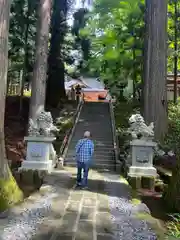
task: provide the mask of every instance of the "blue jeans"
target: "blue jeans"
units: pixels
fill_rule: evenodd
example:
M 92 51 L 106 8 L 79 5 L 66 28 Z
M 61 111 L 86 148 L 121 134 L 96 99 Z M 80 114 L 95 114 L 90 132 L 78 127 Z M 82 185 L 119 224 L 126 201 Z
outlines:
M 89 164 L 87 163 L 81 162 L 77 162 L 77 184 L 79 185 L 83 185 L 81 186 L 85 187 L 87 186 L 88 176 L 89 168 Z M 83 171 L 83 180 L 82 177 L 82 169 Z

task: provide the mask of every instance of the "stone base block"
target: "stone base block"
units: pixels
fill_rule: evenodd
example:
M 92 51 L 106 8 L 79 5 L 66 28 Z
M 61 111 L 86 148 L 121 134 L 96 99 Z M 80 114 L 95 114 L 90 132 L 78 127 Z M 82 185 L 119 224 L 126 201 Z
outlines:
M 43 175 L 42 177 L 41 173 L 37 172 L 39 171 L 37 170 L 28 169 L 30 170 L 25 169 L 27 170 L 21 170 L 21 181 L 24 185 L 31 186 L 36 186 L 34 187 L 39 188 L 43 183 Z
M 38 188 L 43 184 L 43 180 L 45 175 L 37 170 L 35 170 L 34 173 L 34 182 L 35 186 L 39 187 Z
M 129 175 L 128 180 L 128 181 L 130 185 L 132 188 L 133 189 L 140 189 L 141 187 L 141 177 L 130 177 Z
M 121 173 L 122 168 L 122 164 L 120 163 L 116 163 L 116 171 L 117 173 Z
M 33 186 L 34 184 L 34 171 L 30 170 L 26 170 L 28 171 L 22 171 L 21 174 L 21 179 L 22 183 L 26 185 L 30 185 Z
M 154 190 L 155 186 L 155 177 L 142 177 L 141 182 L 142 188 L 152 190 Z
M 53 162 L 54 161 L 50 160 L 46 162 L 44 162 L 30 161 L 24 160 L 22 164 L 21 168 L 19 168 L 20 172 L 22 170 L 29 170 L 29 169 L 33 170 L 48 171 L 46 172 L 51 173 L 53 168 Z
M 129 169 L 129 171 L 128 176 L 133 177 L 155 177 L 157 176 L 157 172 L 156 168 L 152 167 L 139 167 L 131 166 Z

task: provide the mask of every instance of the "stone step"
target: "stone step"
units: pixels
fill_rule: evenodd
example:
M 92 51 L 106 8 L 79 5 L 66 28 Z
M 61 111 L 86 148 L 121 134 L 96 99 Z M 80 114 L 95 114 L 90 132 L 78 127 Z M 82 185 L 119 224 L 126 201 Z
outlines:
M 87 115 L 89 114 L 92 118 L 92 112 L 97 114 L 96 115 L 95 117 L 97 117 L 95 118 L 102 116 L 100 115 L 105 115 L 108 111 L 109 113 L 109 109 L 105 107 L 106 108 L 95 108 L 94 106 L 94 108 L 84 109 L 87 108 L 85 105 L 83 110 L 82 108 L 82 112 L 80 113 Z
M 107 152 L 114 151 L 114 146 L 112 144 L 108 144 L 108 145 L 103 143 L 103 142 L 99 143 L 94 143 L 94 150 L 96 151 L 100 151 L 104 152 L 105 151 Z M 69 149 L 74 150 L 78 142 L 78 139 L 76 142 L 70 143 L 69 148 Z
M 113 149 L 114 147 L 113 143 L 111 142 L 98 141 L 94 141 L 94 145 L 96 149 L 100 147 L 102 149 L 109 149 L 109 148 Z M 69 147 L 75 148 L 76 144 L 78 143 L 79 139 L 73 139 L 70 143 Z
M 99 165 L 115 165 L 115 160 L 109 161 L 95 161 L 97 160 L 93 161 L 93 166 L 96 165 L 96 166 Z M 65 160 L 64 163 L 68 165 L 70 164 L 74 164 L 75 166 L 76 162 L 75 159 L 73 162 L 72 159 L 70 160 Z
M 104 126 L 103 128 L 96 125 L 93 127 L 92 125 L 90 126 L 77 126 L 76 130 L 75 131 L 76 133 L 83 132 L 88 130 L 93 132 L 99 135 L 103 134 L 105 135 L 109 134 L 111 137 L 112 133 L 112 130 L 107 128 L 110 128 L 110 126 Z
M 110 157 L 110 159 L 115 156 L 115 153 L 114 152 L 105 154 L 103 152 L 99 153 L 100 152 L 95 152 L 93 156 L 93 158 L 98 158 L 109 159 Z M 68 150 L 67 155 L 67 157 L 74 157 L 76 153 L 74 152 L 76 151 L 71 151 L 70 153 Z
M 103 155 L 101 154 L 107 155 L 108 154 L 109 155 L 115 152 L 114 148 L 113 147 L 109 148 L 103 147 L 105 148 L 97 148 L 95 145 L 94 152 L 96 154 L 98 154 Z M 68 153 L 74 154 L 75 152 L 75 145 L 74 147 L 70 146 L 68 150 Z
M 114 145 L 113 142 L 106 142 L 102 141 L 104 142 L 100 141 L 93 141 L 95 149 L 99 149 L 104 150 L 109 149 L 107 150 L 112 149 L 114 149 Z M 75 148 L 76 145 L 80 139 L 75 139 L 75 141 L 72 137 L 72 141 L 70 143 L 69 147 L 73 146 L 71 147 Z
M 82 137 L 85 131 L 90 131 L 92 135 L 93 138 L 111 138 L 113 137 L 112 132 L 112 131 L 110 132 L 103 130 L 102 131 L 97 128 L 99 127 L 89 128 L 87 127 L 83 129 L 81 128 L 82 129 L 78 128 L 80 129 L 77 128 L 74 133 L 75 136 L 83 138 Z
M 82 134 L 86 131 L 89 131 L 93 134 L 91 135 L 98 137 L 98 136 L 102 137 L 100 136 L 107 137 L 111 137 L 112 139 L 112 131 L 102 130 L 104 129 L 99 129 L 99 127 L 89 128 L 91 127 L 85 127 L 83 128 L 77 128 L 74 133 L 74 134 L 78 135 L 77 134 L 81 136 L 82 138 Z
M 109 153 L 114 153 L 115 152 L 114 148 L 110 147 L 112 148 L 106 148 L 98 149 L 95 145 L 94 153 L 96 154 L 100 154 L 100 155 L 104 153 L 104 155 L 111 154 Z M 68 152 L 73 153 L 75 152 L 75 146 L 70 145 L 68 149 Z
M 115 158 L 113 159 L 108 159 L 94 158 L 93 160 L 93 164 L 114 164 L 115 162 Z M 75 163 L 76 161 L 76 159 L 74 158 L 67 158 L 69 157 L 65 158 L 64 162 L 69 163 Z
M 112 147 L 110 148 L 114 148 L 114 146 L 113 141 L 98 140 L 94 139 L 93 140 L 94 146 L 97 147 L 103 147 L 105 150 L 108 146 L 108 148 Z M 81 138 L 72 138 L 72 140 L 71 145 L 74 146 L 76 145 Z
M 99 150 L 95 148 L 94 155 L 104 156 L 107 157 L 105 156 L 110 156 L 114 155 L 115 151 L 114 149 L 108 149 L 110 150 L 106 149 L 102 150 L 103 149 Z M 75 151 L 75 147 L 73 148 L 70 147 L 67 152 L 67 154 L 74 155 L 72 154 L 76 154 Z
M 95 134 L 95 136 L 91 130 L 92 138 L 92 140 L 95 142 L 103 142 L 112 143 L 113 141 L 113 136 L 108 134 L 103 134 L 105 135 L 99 134 Z M 76 133 L 73 134 L 72 139 L 73 141 L 82 139 L 83 137 L 84 132 L 83 130 L 82 134 L 77 135 Z
M 114 170 L 115 168 L 115 164 L 111 163 L 113 164 L 102 164 L 96 163 L 90 168 L 97 169 L 107 169 Z M 64 162 L 64 166 L 76 167 L 78 165 L 76 163 L 70 162 L 71 163 L 67 162 Z
M 94 158 L 93 164 L 94 168 L 107 169 L 105 168 L 114 170 L 115 166 L 115 156 L 113 138 L 111 121 L 110 117 L 109 104 L 105 103 L 100 104 L 98 103 L 85 103 L 81 111 L 78 124 L 77 122 L 75 131 L 70 143 L 69 148 L 65 157 L 65 165 L 72 166 L 76 166 L 75 157 L 75 147 L 78 141 L 82 138 L 85 131 L 90 131 L 92 135 L 95 146 L 95 150 L 93 158 Z
M 79 126 L 86 126 L 91 123 L 95 125 L 102 126 L 100 123 L 102 122 L 104 124 L 102 125 L 107 125 L 111 126 L 111 121 L 108 120 L 108 121 L 103 120 L 103 122 L 102 120 L 100 121 L 99 120 L 101 119 L 97 118 L 97 119 L 93 117 L 92 118 L 91 120 L 89 117 L 85 117 L 84 115 L 84 117 L 80 116 L 79 121 L 77 124 Z
M 102 121 L 103 125 L 109 125 L 109 126 L 111 125 L 111 121 L 107 120 L 109 121 L 105 121 L 104 119 L 94 118 L 93 116 L 90 120 L 90 117 L 86 116 L 86 118 L 84 115 L 84 117 L 80 115 L 79 120 L 78 124 L 77 122 L 78 126 L 82 125 L 80 126 L 86 126 L 91 123 L 95 125 L 98 125 L 101 126 L 99 125 L 103 126 L 100 124 Z
M 106 145 L 110 146 L 108 145 L 112 146 L 113 145 L 113 141 L 108 139 L 109 140 L 103 139 L 105 140 L 99 140 L 99 141 L 95 139 L 93 139 L 93 140 L 95 144 L 95 145 L 104 144 L 102 145 Z M 79 138 L 76 138 L 72 137 L 72 141 L 71 142 L 76 144 L 78 140 L 79 140 L 83 137 Z
M 86 120 L 88 119 L 83 119 L 83 122 L 79 122 L 77 126 L 80 127 L 84 127 L 97 126 L 95 127 L 99 126 L 102 130 L 104 128 L 102 127 L 106 127 L 108 128 L 106 129 L 111 128 L 111 122 L 109 122 L 103 123 L 101 119 L 99 122 L 97 122 L 98 120 L 94 122 L 95 121 Z M 82 119 L 78 120 L 81 121 L 81 120 Z M 90 125 L 91 124 L 93 125 Z
M 91 112 L 92 113 L 86 112 L 81 112 L 80 117 L 80 118 L 84 119 L 83 118 L 90 120 L 88 119 L 93 119 L 91 120 L 95 121 L 99 119 L 102 119 L 107 122 L 108 122 L 112 121 L 106 117 L 110 114 L 109 113 L 108 111 L 101 111 L 101 113 L 98 109 L 96 112 L 94 108 Z M 93 112 L 93 116 L 92 114 Z
M 112 134 L 108 134 L 104 133 L 103 134 L 99 134 L 99 132 L 98 132 L 94 134 L 93 133 L 91 130 L 92 138 L 92 140 L 99 141 L 103 141 L 107 139 L 109 140 L 107 141 L 112 141 L 113 139 L 113 138 Z M 80 132 L 80 130 L 78 133 L 74 133 L 73 137 L 77 139 L 78 139 L 82 138 L 85 131 Z

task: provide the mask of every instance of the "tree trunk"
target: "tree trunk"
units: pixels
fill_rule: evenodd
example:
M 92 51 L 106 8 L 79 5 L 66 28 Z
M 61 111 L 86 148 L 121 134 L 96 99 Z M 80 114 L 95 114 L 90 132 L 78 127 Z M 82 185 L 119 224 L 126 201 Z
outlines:
M 135 46 L 133 46 L 132 52 L 133 56 L 133 101 L 136 101 L 136 85 L 137 81 L 136 68 L 136 62 L 135 64 L 136 59 Z M 135 36 L 134 38 L 134 45 L 135 45 Z
M 6 156 L 5 146 L 4 125 L 5 106 L 5 102 L 7 82 L 8 60 L 8 43 L 9 25 L 10 11 L 10 7 L 11 1 L 3 0 L 1 0 L 0 3 L 0 57 L 0 117 L 0 172 L 0 211 L 4 210 L 10 206 L 12 204 L 21 200 L 22 198 L 22 193 L 18 187 L 16 182 L 12 176 L 11 172 L 9 168 Z
M 175 212 L 180 211 L 180 153 L 179 149 L 176 153 L 176 165 L 173 170 L 171 179 L 170 180 L 170 184 L 169 184 L 167 189 L 164 194 L 164 198 L 169 209 L 171 211 Z
M 37 34 L 36 45 L 36 52 L 34 69 L 33 73 L 32 86 L 32 94 L 30 104 L 30 118 L 34 120 L 35 120 L 38 113 L 40 111 L 44 109 L 45 99 L 46 88 L 47 64 L 48 49 L 49 33 L 50 18 L 51 10 L 51 0 L 40 0 L 38 14 Z
M 54 0 L 53 12 L 52 16 L 51 25 L 51 37 L 50 50 L 48 62 L 48 77 L 46 95 L 46 105 L 48 106 L 57 107 L 61 99 L 65 98 L 66 94 L 65 95 L 64 77 L 65 79 L 64 72 L 65 72 L 63 59 L 62 56 L 62 46 L 64 39 L 66 24 L 67 4 L 67 0 Z
M 29 18 L 32 11 L 30 5 L 30 0 L 28 0 L 28 9 L 26 15 L 26 20 L 24 36 L 24 54 L 23 67 L 23 71 L 21 87 L 20 102 L 19 112 L 22 116 L 23 106 L 24 89 L 24 87 L 25 81 L 27 73 L 28 56 L 28 43 L 29 27 L 30 25 Z
M 167 77 L 166 79 L 167 71 L 167 0 L 146 0 L 146 22 L 145 59 L 145 64 L 144 87 L 144 115 L 146 123 L 154 122 L 155 126 L 155 139 L 162 139 L 167 130 Z
M 174 17 L 174 53 L 175 51 L 174 56 L 174 104 L 177 104 L 177 83 L 178 67 L 178 52 L 177 54 L 178 46 L 177 38 L 178 36 L 178 4 L 177 0 L 175 0 L 174 5 L 174 11 L 175 9 Z
M 8 177 L 8 170 L 7 165 L 5 148 L 4 133 L 4 125 L 5 105 L 6 90 L 7 84 L 7 80 L 8 60 L 8 41 L 9 21 L 9 14 L 10 4 L 8 0 L 6 3 L 6 0 L 1 0 L 0 5 L 0 21 L 1 25 L 0 26 L 0 110 L 1 108 L 0 117 L 0 163 L 1 161 L 0 168 L 0 177 L 4 178 Z

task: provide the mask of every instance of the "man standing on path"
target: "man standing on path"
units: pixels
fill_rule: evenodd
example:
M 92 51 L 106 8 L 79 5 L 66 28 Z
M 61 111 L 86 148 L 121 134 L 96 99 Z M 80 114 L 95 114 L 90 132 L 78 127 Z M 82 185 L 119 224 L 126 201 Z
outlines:
M 92 162 L 92 158 L 94 151 L 94 144 L 92 140 L 90 139 L 91 137 L 91 135 L 89 131 L 86 131 L 84 134 L 84 138 L 79 140 L 76 146 L 76 152 L 77 170 L 77 187 L 82 187 L 83 189 L 87 189 L 88 174 L 90 166 L 91 166 Z M 82 169 L 83 171 L 83 180 L 82 177 Z

